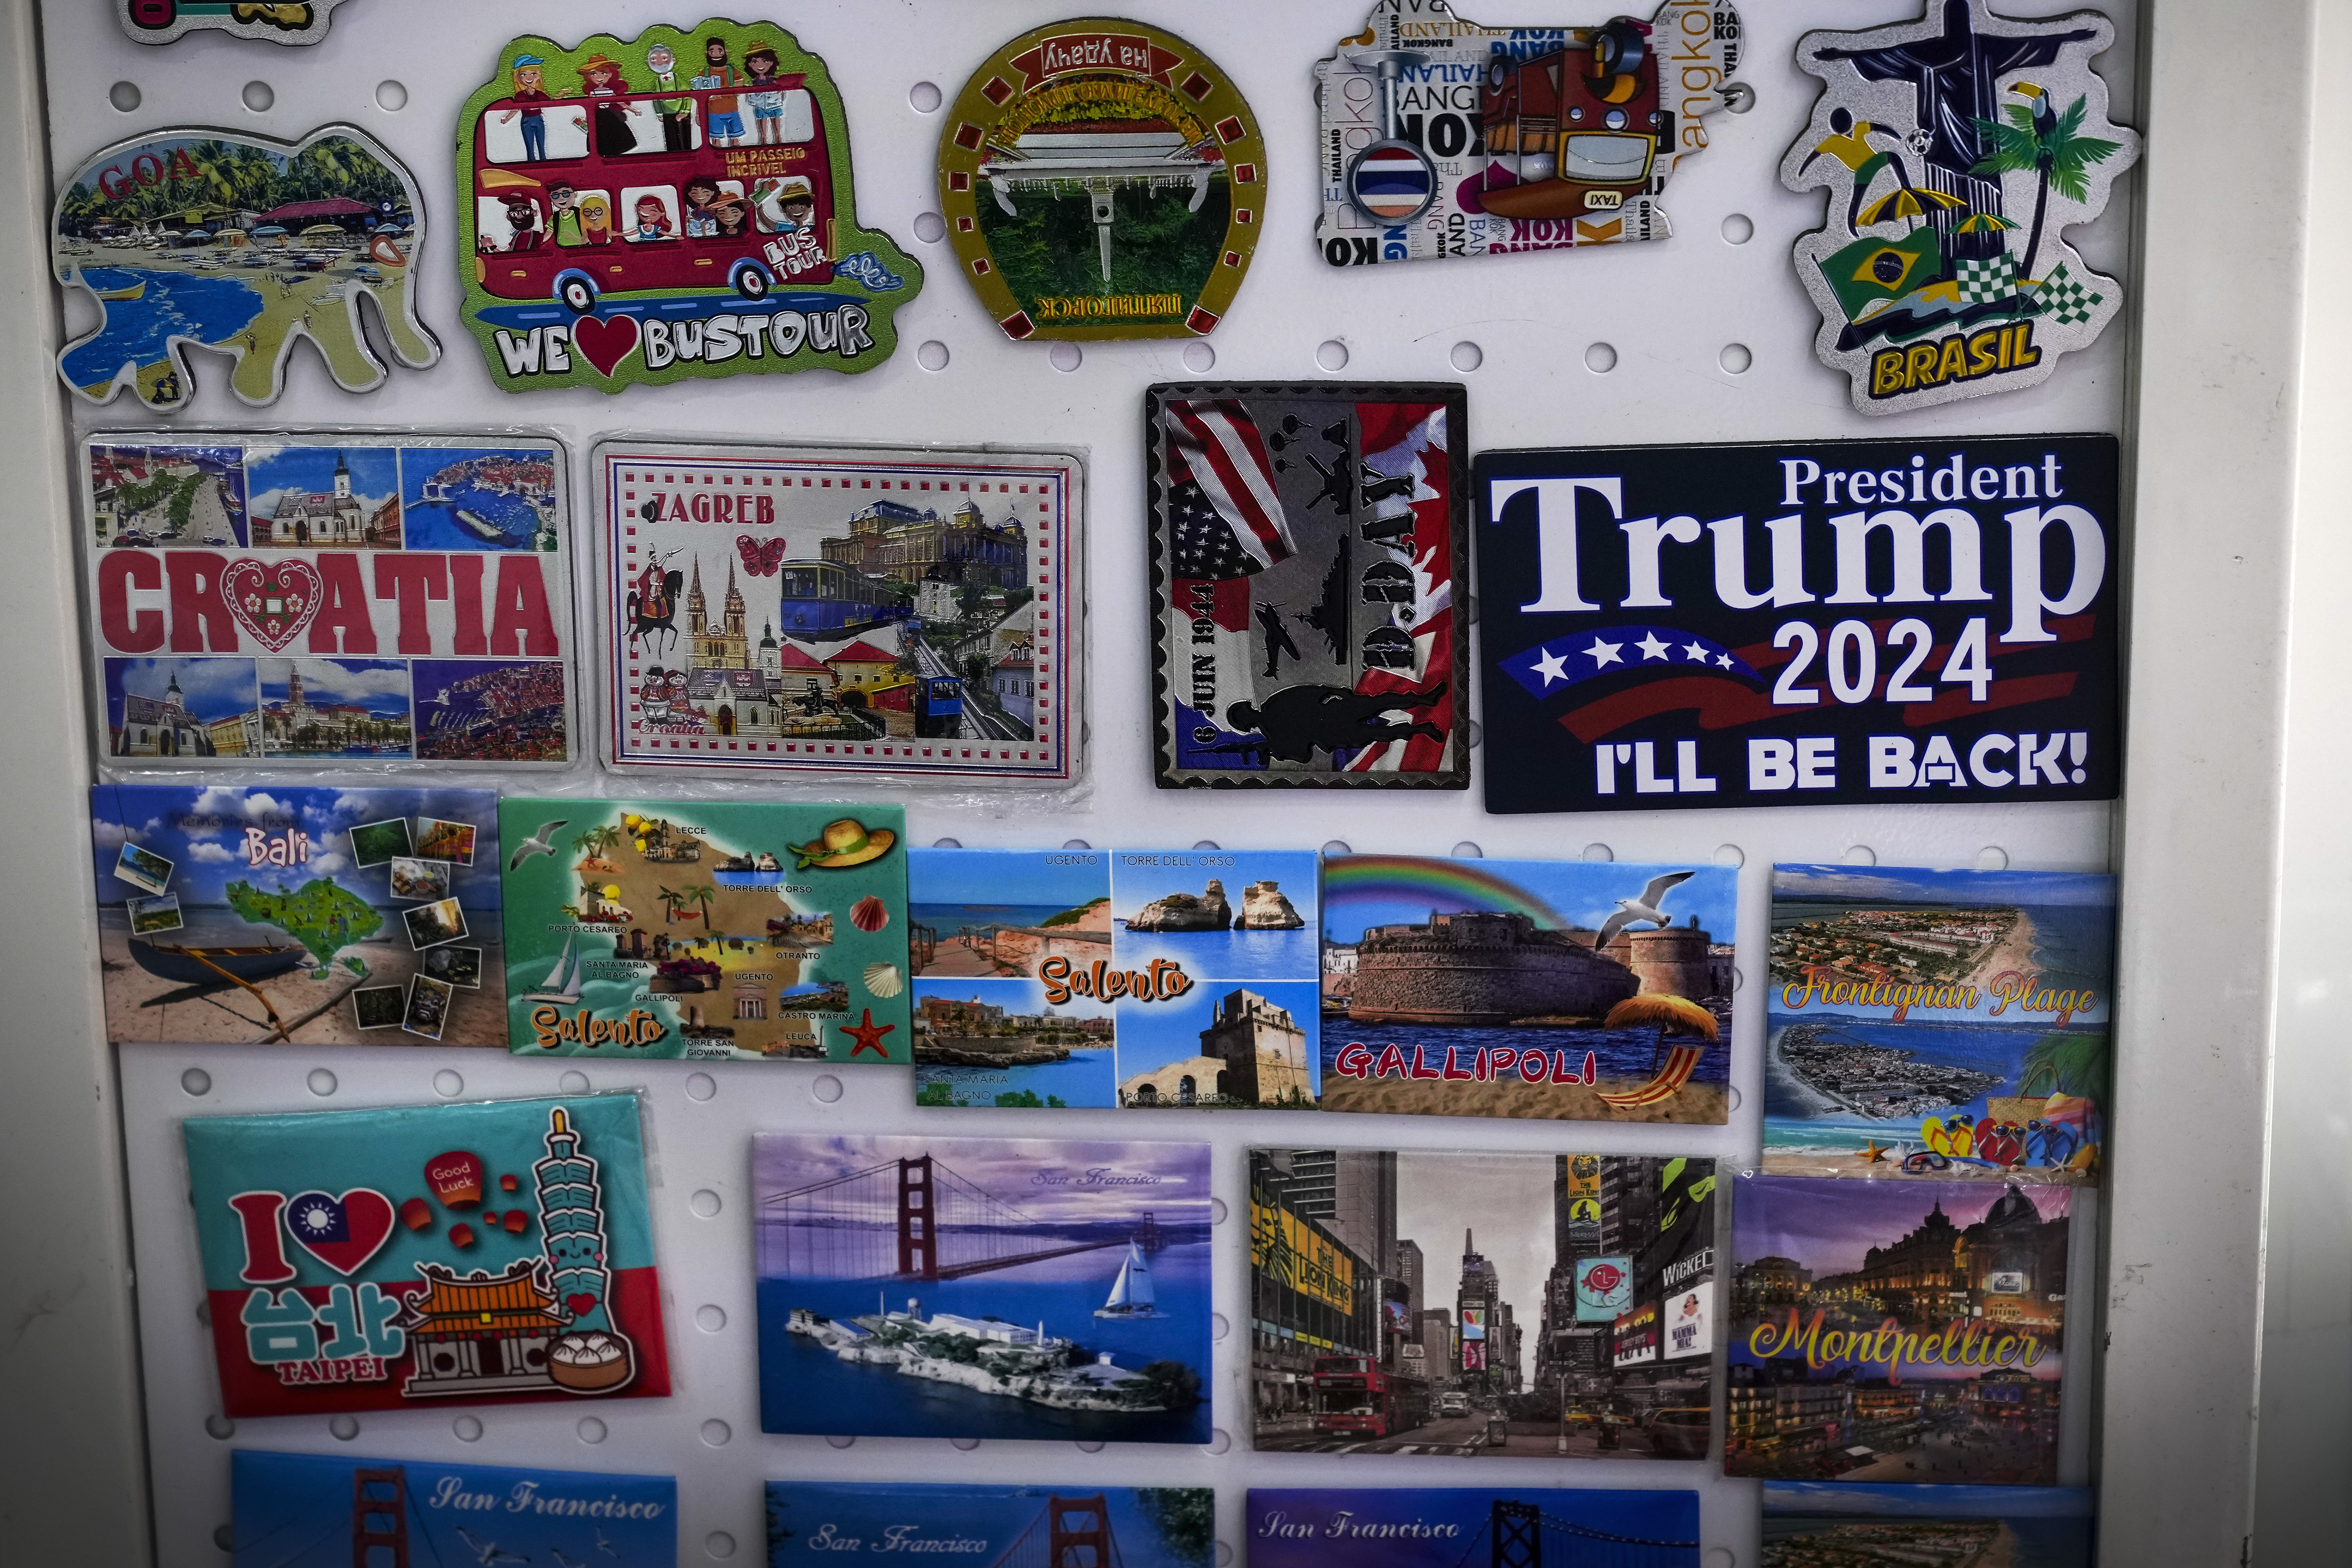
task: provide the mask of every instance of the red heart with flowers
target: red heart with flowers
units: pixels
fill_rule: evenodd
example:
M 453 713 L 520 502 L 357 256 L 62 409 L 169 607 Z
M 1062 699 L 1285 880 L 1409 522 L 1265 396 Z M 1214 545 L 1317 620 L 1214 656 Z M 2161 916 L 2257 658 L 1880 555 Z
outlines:
M 221 586 L 232 616 L 267 651 L 275 652 L 284 649 L 314 616 L 322 595 L 321 580 L 310 563 L 294 558 L 267 564 L 248 557 L 232 562 L 222 574 Z

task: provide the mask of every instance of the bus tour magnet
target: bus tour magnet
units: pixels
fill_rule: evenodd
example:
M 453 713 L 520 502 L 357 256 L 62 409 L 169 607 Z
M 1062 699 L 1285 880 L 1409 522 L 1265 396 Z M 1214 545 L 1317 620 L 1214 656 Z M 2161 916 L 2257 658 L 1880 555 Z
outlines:
M 368 296 L 394 359 L 413 370 L 436 363 L 441 347 L 415 315 L 413 261 L 425 242 L 424 203 L 413 176 L 374 139 L 349 125 L 327 125 L 297 143 L 213 130 L 168 130 L 114 145 L 89 158 L 63 186 L 52 219 L 52 267 L 59 284 L 89 289 L 102 313 L 99 330 L 67 345 L 58 360 L 63 379 L 88 401 L 110 403 L 126 380 L 148 408 L 169 412 L 184 406 L 194 388 L 189 345 L 233 355 L 230 386 L 245 404 L 264 406 L 278 397 L 295 341 L 309 338 L 345 391 L 373 391 L 389 374 L 362 333 L 359 300 Z
M 2116 179 L 2137 159 L 2140 138 L 2107 119 L 2108 89 L 2088 63 L 2113 42 L 2113 23 L 2095 11 L 2030 21 L 1994 16 L 1984 0 L 1941 0 L 1917 20 L 1859 32 L 1809 32 L 1798 43 L 1797 64 L 1826 83 L 1804 133 L 1781 160 L 1781 181 L 1792 190 L 1828 189 L 1827 225 L 1797 240 L 1795 264 L 1822 318 L 1815 346 L 1822 363 L 1848 374 L 1855 408 L 1877 416 L 2035 385 L 2051 376 L 2061 354 L 2091 346 L 2122 307 L 2120 283 L 2093 271 L 2063 237 L 2066 226 L 2097 218 Z
M 166 44 L 196 30 L 220 30 L 242 38 L 291 45 L 315 44 L 322 40 L 328 30 L 331 14 L 341 0 L 301 0 L 298 3 L 263 0 L 116 0 L 123 27 L 132 39 L 146 44 Z
M 845 110 L 824 64 L 780 26 L 715 19 L 690 28 L 650 26 L 632 40 L 600 33 L 568 49 L 543 37 L 519 37 L 501 50 L 497 75 L 467 102 L 457 137 L 460 250 L 470 255 L 465 312 L 497 384 L 509 392 L 581 386 L 603 390 L 743 373 L 872 369 L 897 348 L 893 312 L 920 290 L 922 268 L 887 235 L 858 224 Z
M 1266 148 L 1250 108 L 1224 72 L 1190 43 L 1165 30 L 1122 19 L 1086 17 L 1039 27 L 1007 43 L 977 69 L 956 100 L 940 146 L 940 199 L 957 257 L 991 316 L 1013 340 L 1184 337 L 1208 335 L 1229 310 L 1252 258 L 1265 209 Z
M 1679 162 L 1707 145 L 1702 118 L 1722 105 L 1741 49 L 1738 13 L 1718 0 L 1667 0 L 1647 23 L 1622 15 L 1592 26 L 1486 27 L 1458 17 L 1444 0 L 1376 0 L 1365 29 L 1316 66 L 1323 158 L 1318 243 L 1333 267 L 1467 257 L 1664 238 L 1672 229 L 1656 199 Z

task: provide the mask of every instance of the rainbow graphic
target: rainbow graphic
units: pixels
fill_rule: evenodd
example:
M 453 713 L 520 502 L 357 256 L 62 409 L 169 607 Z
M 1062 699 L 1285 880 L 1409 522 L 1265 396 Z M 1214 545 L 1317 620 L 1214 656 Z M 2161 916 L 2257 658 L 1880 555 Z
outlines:
M 1324 860 L 1322 884 L 1326 915 L 1352 905 L 1420 902 L 1441 912 L 1500 911 L 1525 914 L 1539 927 L 1559 931 L 1571 925 L 1538 896 L 1482 867 L 1479 860 L 1420 857 L 1353 854 Z

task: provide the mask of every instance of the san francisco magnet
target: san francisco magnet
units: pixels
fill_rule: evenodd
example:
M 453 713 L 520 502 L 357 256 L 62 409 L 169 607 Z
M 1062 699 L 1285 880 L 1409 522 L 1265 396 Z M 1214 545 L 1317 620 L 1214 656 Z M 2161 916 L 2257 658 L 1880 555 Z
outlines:
M 164 45 L 195 30 L 218 30 L 243 38 L 293 45 L 320 43 L 328 31 L 331 13 L 342 0 L 301 0 L 298 3 L 264 0 L 115 0 L 124 30 L 134 41 Z
M 1211 332 L 1230 309 L 1253 255 L 1265 204 L 1265 146 L 1248 105 L 1223 72 L 1186 39 L 1129 20 L 1087 17 L 1041 26 L 1009 42 L 976 71 L 954 103 L 939 151 L 941 206 L 960 264 L 991 315 L 1011 339 L 1114 339 L 1201 336 Z

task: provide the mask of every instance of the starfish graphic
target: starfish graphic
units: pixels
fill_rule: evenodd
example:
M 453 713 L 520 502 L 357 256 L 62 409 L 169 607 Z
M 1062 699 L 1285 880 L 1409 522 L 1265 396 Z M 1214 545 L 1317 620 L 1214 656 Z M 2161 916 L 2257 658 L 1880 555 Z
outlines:
M 842 1026 L 842 1031 L 856 1041 L 851 1053 L 852 1060 L 863 1050 L 870 1048 L 887 1058 L 887 1050 L 881 1043 L 881 1037 L 895 1031 L 895 1025 L 876 1026 L 872 1024 L 870 1007 L 862 1011 L 861 1024 L 857 1026 Z
M 1866 1141 L 1865 1150 L 1855 1152 L 1855 1158 L 1865 1163 L 1884 1163 L 1887 1154 L 1891 1152 L 1891 1146 L 1880 1146 L 1873 1138 Z

